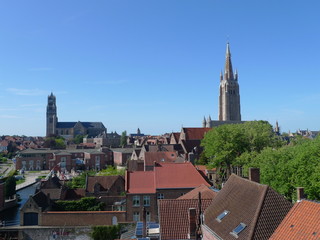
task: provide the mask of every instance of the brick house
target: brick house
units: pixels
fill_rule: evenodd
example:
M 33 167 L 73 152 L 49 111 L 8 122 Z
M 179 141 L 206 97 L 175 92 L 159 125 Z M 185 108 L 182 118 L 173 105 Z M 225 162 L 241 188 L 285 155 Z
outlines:
M 240 177 L 234 174 L 232 174 L 224 186 L 213 200 L 210 206 L 204 211 L 203 222 L 201 227 L 203 240 L 238 239 L 257 239 L 261 240 L 265 239 L 269 239 L 272 234 L 292 207 L 292 203 L 287 200 L 268 186 L 246 179 Z
M 112 148 L 111 150 L 113 153 L 113 160 L 115 165 L 120 166 L 125 166 L 130 159 L 134 150 L 134 148 Z
M 96 149 L 84 149 L 62 150 L 35 149 L 26 149 L 19 152 L 16 157 L 16 169 L 33 170 L 50 170 L 59 165 L 62 170 L 64 169 L 70 172 L 72 168 L 73 169 L 84 166 L 84 168 L 98 170 L 103 169 L 112 164 L 112 160 L 107 153 L 104 153 Z
M 191 163 L 187 162 L 188 163 L 165 163 L 157 164 L 153 171 L 144 171 L 126 172 L 126 182 L 127 204 L 127 221 L 141 221 L 142 219 L 143 208 L 145 208 L 147 213 L 147 220 L 154 221 L 158 221 L 158 212 L 157 199 L 175 199 L 195 188 L 202 184 L 206 186 L 211 186 L 194 167 Z

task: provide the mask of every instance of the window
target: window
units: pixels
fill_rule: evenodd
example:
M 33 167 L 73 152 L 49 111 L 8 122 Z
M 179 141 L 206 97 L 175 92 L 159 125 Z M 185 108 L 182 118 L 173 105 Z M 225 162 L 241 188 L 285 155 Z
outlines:
M 224 211 L 219 215 L 218 215 L 216 219 L 218 222 L 222 222 L 220 221 L 230 212 L 226 210 Z
M 66 157 L 61 157 L 60 161 L 61 159 L 60 163 L 60 167 L 62 168 L 66 168 Z
M 140 206 L 140 196 L 133 196 L 133 206 Z
M 146 221 L 149 222 L 151 221 L 151 216 L 150 212 L 147 211 L 146 214 Z
M 164 199 L 164 194 L 162 193 L 158 193 L 158 194 L 157 198 L 160 199 Z
M 143 205 L 146 206 L 150 206 L 150 196 L 144 196 L 143 199 Z
M 238 238 L 238 235 L 246 228 L 246 224 L 242 223 L 241 223 L 231 232 L 230 233 L 230 234 L 237 238 Z
M 136 221 L 140 221 L 140 213 L 138 212 L 133 212 L 133 221 L 138 222 Z

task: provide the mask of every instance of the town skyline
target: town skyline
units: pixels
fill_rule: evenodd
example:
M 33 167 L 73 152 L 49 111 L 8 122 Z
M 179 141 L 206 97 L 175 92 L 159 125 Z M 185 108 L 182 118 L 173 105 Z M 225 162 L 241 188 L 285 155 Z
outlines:
M 316 29 L 320 17 L 317 13 L 317 8 L 320 4 L 317 0 L 305 5 L 290 1 L 255 2 L 251 0 L 239 2 L 234 1 L 222 2 L 216 1 L 188 2 L 173 1 L 151 2 L 109 1 L 88 4 L 84 1 L 73 1 L 54 3 L 35 1 L 16 4 L 8 2 L 1 4 L 0 15 L 2 34 L 0 41 L 0 134 L 38 136 L 45 136 L 47 96 L 52 92 L 57 96 L 57 108 L 59 121 L 102 121 L 108 131 L 134 133 L 139 127 L 144 134 L 161 134 L 174 131 L 178 132 L 182 127 L 200 127 L 204 116 L 210 115 L 213 121 L 218 118 L 219 76 L 225 62 L 226 43 L 230 42 L 233 67 L 238 70 L 242 120 L 266 120 L 273 125 L 278 121 L 282 131 L 294 132 L 299 129 L 319 130 L 318 122 L 320 115 L 316 110 L 320 98 L 318 72 L 320 47 L 316 43 L 320 36 Z

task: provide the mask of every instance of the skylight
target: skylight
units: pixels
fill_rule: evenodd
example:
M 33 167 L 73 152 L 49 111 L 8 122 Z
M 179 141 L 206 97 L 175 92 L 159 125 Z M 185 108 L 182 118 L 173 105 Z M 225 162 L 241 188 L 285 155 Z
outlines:
M 238 238 L 238 235 L 246 228 L 246 224 L 242 223 L 241 223 L 231 232 L 230 233 L 230 234 L 237 238 Z
M 224 211 L 219 215 L 218 215 L 216 219 L 218 222 L 222 222 L 220 221 L 230 212 L 226 210 Z

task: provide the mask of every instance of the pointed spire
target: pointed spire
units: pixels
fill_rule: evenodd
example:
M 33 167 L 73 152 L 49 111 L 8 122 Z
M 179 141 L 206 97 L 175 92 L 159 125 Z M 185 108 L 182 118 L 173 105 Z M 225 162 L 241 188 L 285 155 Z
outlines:
M 228 80 L 234 80 L 232 65 L 231 60 L 231 55 L 229 43 L 228 41 L 227 45 L 226 54 L 225 71 L 225 79 Z
M 202 124 L 203 128 L 205 128 L 207 124 L 205 116 L 204 117 Z

